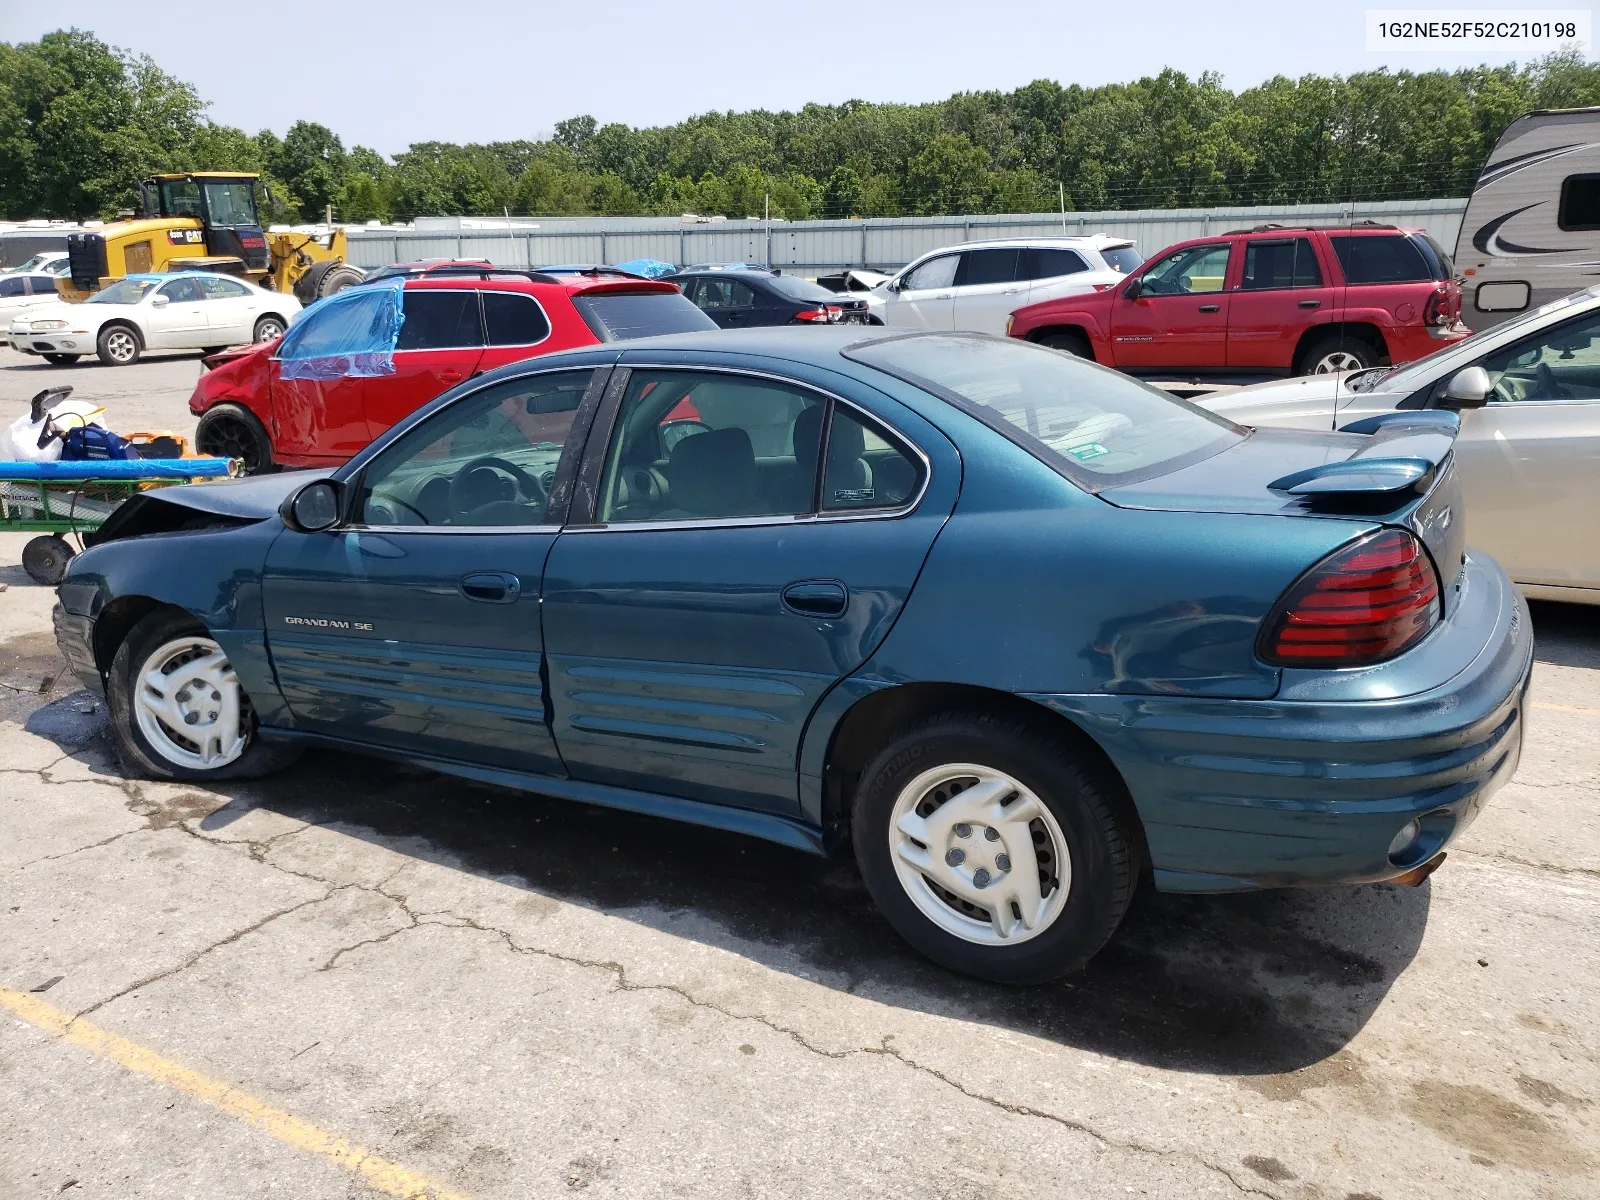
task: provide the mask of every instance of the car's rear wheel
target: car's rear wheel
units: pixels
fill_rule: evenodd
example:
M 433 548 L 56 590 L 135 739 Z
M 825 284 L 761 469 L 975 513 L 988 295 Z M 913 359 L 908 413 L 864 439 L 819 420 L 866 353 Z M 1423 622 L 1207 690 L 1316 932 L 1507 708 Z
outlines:
M 1136 886 L 1138 837 L 1109 780 L 1072 740 L 1049 724 L 980 713 L 954 712 L 925 721 L 894 739 L 864 771 L 851 816 L 854 847 L 866 885 L 892 926 L 917 949 L 946 967 L 974 976 L 1010 983 L 1041 983 L 1082 965 L 1106 943 L 1122 919 Z
M 144 777 L 201 781 L 259 777 L 281 768 L 298 757 L 297 749 L 262 742 L 258 735 L 256 714 L 224 650 L 193 617 L 171 610 L 157 610 L 136 624 L 115 654 L 106 684 L 110 724 L 126 770 Z
M 207 457 L 238 458 L 243 461 L 245 474 L 261 474 L 275 470 L 270 437 L 259 419 L 245 407 L 232 404 L 218 404 L 207 410 L 198 421 L 195 441 L 198 452 Z
M 138 337 L 134 330 L 126 325 L 116 324 L 107 326 L 101 330 L 97 339 L 97 355 L 102 363 L 111 366 L 132 365 L 139 360 L 142 350 Z
M 253 332 L 253 341 L 257 343 L 268 342 L 282 336 L 286 327 L 283 319 L 275 315 L 267 315 L 259 319 L 255 324 Z
M 70 353 L 45 353 L 43 356 L 47 361 L 55 365 L 69 365 L 77 362 L 82 355 Z
M 1370 343 L 1360 338 L 1348 335 L 1334 335 L 1322 339 L 1308 347 L 1302 355 L 1297 374 L 1310 375 L 1328 374 L 1369 368 L 1378 364 L 1379 354 Z
M 1083 334 L 1073 331 L 1055 331 L 1046 334 L 1039 338 L 1040 343 L 1051 348 L 1093 361 L 1093 352 L 1088 340 Z

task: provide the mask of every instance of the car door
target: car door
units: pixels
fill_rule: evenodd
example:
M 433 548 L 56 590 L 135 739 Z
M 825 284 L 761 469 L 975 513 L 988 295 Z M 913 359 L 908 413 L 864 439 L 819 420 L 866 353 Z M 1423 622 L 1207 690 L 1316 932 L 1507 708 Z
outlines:
M 207 299 L 206 312 L 213 345 L 224 346 L 246 343 L 252 340 L 256 316 L 260 306 L 259 295 L 238 281 L 217 276 L 198 280 Z
M 31 305 L 41 302 L 30 294 L 26 275 L 0 276 L 0 331 L 8 329 L 12 320 Z
M 1251 237 L 1242 241 L 1242 264 L 1237 282 L 1230 288 L 1227 315 L 1226 365 L 1247 370 L 1291 371 L 1300 335 L 1306 327 L 1318 323 L 1318 313 L 1330 311 L 1334 301 L 1333 288 L 1326 286 L 1314 243 L 1307 237 Z
M 164 282 L 142 306 L 140 314 L 145 324 L 145 341 L 148 348 L 196 348 L 215 344 L 209 341 L 208 303 L 198 279 L 192 276 L 184 276 Z
M 934 537 L 952 507 L 959 473 L 953 447 L 913 414 L 894 409 L 909 437 L 803 382 L 734 371 L 646 365 L 615 372 L 586 456 L 582 479 L 594 479 L 592 508 L 580 510 L 585 486 L 545 568 L 544 615 L 556 743 L 576 779 L 794 815 L 797 811 L 797 754 L 806 721 L 822 694 L 871 655 L 901 609 Z M 687 398 L 701 415 L 698 426 L 665 448 L 660 432 Z M 786 486 L 768 491 L 759 485 L 763 469 L 787 471 Z M 819 445 L 830 449 L 818 487 Z
M 405 318 L 394 350 L 394 373 L 367 379 L 363 391 L 368 437 L 373 439 L 410 413 L 479 371 L 484 351 L 484 338 L 477 288 L 436 287 L 426 283 L 412 283 L 403 288 L 402 303 Z
M 954 281 L 953 312 L 953 328 L 1002 336 L 1006 333 L 1007 319 L 1012 311 L 1026 302 L 1027 284 L 1021 281 L 1020 260 L 1023 252 L 1018 246 L 969 250 L 962 253 Z
M 1513 344 L 1481 360 L 1494 386 L 1488 405 L 1464 411 L 1454 451 L 1465 493 L 1468 542 L 1499 560 L 1517 582 L 1600 589 L 1600 370 L 1600 312 L 1591 312 Z
M 1111 307 L 1111 339 L 1115 367 L 1137 370 L 1172 368 L 1219 368 L 1225 365 L 1229 296 L 1225 289 L 1231 243 L 1223 241 L 1187 246 L 1164 256 L 1135 278 L 1139 284 L 1136 297 L 1130 300 L 1128 285 L 1123 285 Z
M 434 414 L 389 445 L 349 480 L 346 522 L 322 534 L 286 530 L 270 547 L 262 584 L 268 646 L 284 698 L 300 728 L 365 745 L 462 760 L 493 768 L 561 775 L 563 769 L 547 724 L 539 595 L 541 573 L 564 512 L 566 489 L 557 485 L 575 470 L 578 446 L 568 449 L 586 392 L 595 381 L 593 369 L 567 369 L 496 382 Z
M 352 347 L 373 348 L 369 340 L 370 331 L 393 317 L 393 292 L 389 286 L 372 285 L 315 305 L 306 311 L 274 349 L 271 361 L 271 412 L 274 452 L 281 459 L 337 462 L 355 455 L 371 441 L 366 410 L 365 389 L 374 379 L 348 369 Z
M 961 256 L 957 254 L 946 254 L 927 260 L 901 278 L 897 290 L 889 291 L 881 316 L 888 327 L 916 330 L 949 330 L 954 328 L 954 283 Z
M 748 285 L 739 280 L 726 276 L 702 277 L 694 282 L 693 302 L 721 328 L 745 327 L 752 323 L 756 305 L 755 293 Z

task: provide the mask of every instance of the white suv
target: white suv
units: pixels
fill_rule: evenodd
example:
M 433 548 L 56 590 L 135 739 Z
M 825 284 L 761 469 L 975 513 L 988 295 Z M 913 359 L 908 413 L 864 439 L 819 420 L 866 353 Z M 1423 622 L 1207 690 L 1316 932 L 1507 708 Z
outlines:
M 1004 335 L 1010 313 L 1024 305 L 1073 294 L 1113 287 L 1144 260 L 1131 241 L 1098 234 L 1080 237 L 1036 238 L 974 242 L 942 248 L 914 261 L 874 290 L 869 301 L 872 313 L 887 326 L 906 329 L 953 329 Z

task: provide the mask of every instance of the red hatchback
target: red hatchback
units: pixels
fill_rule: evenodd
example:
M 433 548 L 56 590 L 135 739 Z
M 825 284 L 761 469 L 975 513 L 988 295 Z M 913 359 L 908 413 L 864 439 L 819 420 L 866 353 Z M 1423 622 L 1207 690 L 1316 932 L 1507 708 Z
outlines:
M 242 458 L 251 473 L 275 467 L 322 467 L 342 464 L 393 424 L 463 380 L 507 364 L 541 354 L 633 337 L 716 328 L 672 283 L 617 276 L 606 272 L 551 274 L 452 264 L 448 270 L 431 270 L 405 279 L 401 299 L 404 319 L 393 351 L 393 373 L 325 379 L 284 377 L 275 342 L 209 358 L 188 406 L 199 419 L 195 443 L 201 454 Z M 314 323 L 331 314 L 329 339 L 340 336 L 336 314 L 313 305 L 293 326 L 301 350 L 319 338 Z
M 1461 290 L 1448 255 L 1423 231 L 1364 224 L 1326 228 L 1266 226 L 1180 243 L 1156 255 L 1118 286 L 1021 307 L 1011 315 L 1009 335 L 1059 348 L 1136 375 L 1252 378 L 1332 372 L 1414 360 L 1470 333 L 1460 321 Z

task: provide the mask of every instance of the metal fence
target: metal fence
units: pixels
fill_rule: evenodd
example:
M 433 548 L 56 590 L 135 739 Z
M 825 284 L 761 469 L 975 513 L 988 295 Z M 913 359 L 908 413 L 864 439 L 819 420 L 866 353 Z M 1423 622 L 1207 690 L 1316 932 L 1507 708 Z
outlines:
M 978 239 L 1103 233 L 1132 240 L 1145 256 L 1182 240 L 1265 223 L 1326 224 L 1366 220 L 1426 229 L 1444 248 L 1453 250 L 1466 204 L 1465 198 L 1364 203 L 1017 215 L 884 218 L 838 221 L 692 221 L 648 217 L 519 219 L 498 230 L 482 219 L 468 219 L 452 230 L 435 219 L 424 229 L 350 228 L 351 258 L 362 268 L 427 258 L 484 258 L 504 267 L 581 263 L 613 264 L 641 257 L 679 264 L 740 261 L 769 264 L 797 274 L 814 275 L 851 266 L 892 269 L 941 246 Z

